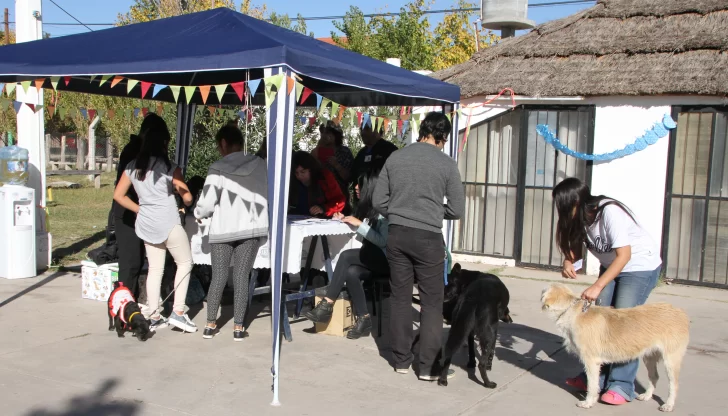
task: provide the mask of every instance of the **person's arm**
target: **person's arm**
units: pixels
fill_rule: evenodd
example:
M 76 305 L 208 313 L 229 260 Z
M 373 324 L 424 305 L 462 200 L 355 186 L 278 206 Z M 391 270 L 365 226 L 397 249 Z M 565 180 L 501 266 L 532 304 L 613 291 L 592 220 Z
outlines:
M 194 216 L 198 219 L 208 218 L 213 215 L 215 207 L 219 202 L 221 193 L 221 189 L 219 185 L 219 175 L 215 172 L 209 171 L 203 187 L 202 193 L 198 200 L 194 210 Z
M 447 204 L 445 204 L 445 219 L 450 220 L 460 219 L 464 215 L 465 203 L 464 187 L 460 175 L 457 165 L 453 161 L 450 171 L 447 182 L 446 196 L 447 200 Z
M 622 271 L 631 259 L 631 242 L 629 236 L 629 229 L 634 223 L 631 217 L 628 215 L 618 206 L 610 205 L 603 209 L 600 221 L 604 224 L 603 230 L 615 253 L 615 258 L 596 282 L 582 293 L 582 298 L 593 302 L 599 295 L 606 285 L 613 281 Z
M 357 230 L 357 233 L 369 241 L 382 249 L 386 248 L 386 246 L 388 235 L 388 224 L 387 220 L 383 218 L 379 218 L 375 227 L 371 227 L 366 221 L 363 221 Z
M 115 189 L 113 198 L 117 203 L 126 209 L 135 213 L 138 213 L 140 208 L 138 204 L 131 200 L 127 194 L 129 190 L 132 186 L 131 180 L 126 172 L 124 172 L 118 182 Z
M 181 196 L 185 206 L 189 206 L 193 203 L 193 198 L 191 193 L 188 188 L 184 180 L 181 169 L 178 166 L 174 171 L 172 180 L 175 191 Z
M 388 206 L 390 199 L 390 183 L 388 175 L 388 160 L 381 169 L 374 191 L 372 198 L 372 202 L 373 208 L 377 211 L 384 217 L 388 217 Z

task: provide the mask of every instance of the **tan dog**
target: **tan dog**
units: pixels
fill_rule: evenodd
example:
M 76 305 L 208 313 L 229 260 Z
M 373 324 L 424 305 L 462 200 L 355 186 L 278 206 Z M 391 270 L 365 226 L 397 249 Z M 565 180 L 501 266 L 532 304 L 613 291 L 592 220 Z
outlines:
M 657 364 L 661 359 L 664 361 L 669 382 L 669 393 L 666 402 L 660 407 L 661 411 L 673 411 L 678 388 L 678 379 L 683 358 L 689 342 L 689 318 L 684 311 L 665 303 L 644 305 L 631 308 L 615 309 L 607 307 L 591 306 L 584 312 L 584 302 L 563 284 L 552 284 L 543 291 L 541 299 L 542 309 L 550 314 L 564 338 L 564 344 L 567 350 L 577 355 L 584 365 L 587 378 L 587 395 L 585 400 L 577 403 L 577 407 L 590 408 L 598 401 L 600 368 L 602 364 L 626 362 L 642 357 L 648 371 L 650 381 L 645 393 L 637 397 L 638 400 L 648 400 L 652 397 L 658 377 Z

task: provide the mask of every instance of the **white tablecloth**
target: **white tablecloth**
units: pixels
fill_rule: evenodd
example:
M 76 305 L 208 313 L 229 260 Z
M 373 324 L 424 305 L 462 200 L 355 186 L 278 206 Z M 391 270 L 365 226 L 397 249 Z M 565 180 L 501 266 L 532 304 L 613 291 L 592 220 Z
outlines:
M 361 239 L 349 225 L 336 220 L 327 220 L 289 216 L 283 262 L 283 271 L 292 274 L 299 273 L 305 262 L 312 236 L 327 236 L 330 254 L 332 258 L 332 267 L 335 267 L 339 254 L 345 250 L 361 247 Z M 193 263 L 211 265 L 211 249 L 208 241 L 209 219 L 202 220 L 200 225 L 191 215 L 187 217 L 185 229 L 190 239 Z M 264 243 L 259 249 L 254 265 L 256 269 L 270 268 L 270 258 L 267 238 Z M 316 248 L 311 267 L 317 269 L 324 270 L 324 256 L 321 242 L 319 241 Z

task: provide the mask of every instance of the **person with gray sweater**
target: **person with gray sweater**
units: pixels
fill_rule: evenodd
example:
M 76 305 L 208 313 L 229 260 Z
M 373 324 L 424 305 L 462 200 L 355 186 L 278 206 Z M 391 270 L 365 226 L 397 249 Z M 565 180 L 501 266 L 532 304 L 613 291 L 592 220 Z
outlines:
M 223 292 L 228 279 L 230 265 L 233 260 L 234 312 L 234 324 L 233 337 L 235 341 L 241 341 L 247 336 L 243 321 L 247 307 L 250 274 L 262 239 L 268 235 L 267 169 L 266 162 L 258 156 L 245 154 L 242 150 L 244 146 L 244 136 L 236 124 L 227 124 L 220 129 L 216 136 L 219 152 L 224 157 L 210 166 L 203 190 L 193 213 L 197 219 L 212 217 L 208 236 L 211 247 L 212 269 L 212 279 L 207 299 L 207 323 L 203 332 L 203 338 L 209 339 L 218 333 L 216 321 Z
M 395 152 L 388 158 L 380 174 L 373 198 L 374 206 L 389 222 L 387 253 L 390 269 L 391 301 L 390 330 L 393 358 L 392 363 L 396 372 L 406 375 L 414 359 L 411 350 L 413 335 L 411 304 L 413 285 L 416 279 L 421 302 L 419 376 L 421 380 L 431 381 L 438 379 L 436 360 L 442 344 L 442 311 L 444 292 L 444 262 L 447 254 L 442 233 L 443 219 L 458 219 L 463 215 L 465 201 L 463 185 L 456 162 L 442 152 L 451 130 L 451 123 L 443 113 L 427 113 L 420 127 L 418 142 Z M 450 370 L 449 377 L 455 372 Z

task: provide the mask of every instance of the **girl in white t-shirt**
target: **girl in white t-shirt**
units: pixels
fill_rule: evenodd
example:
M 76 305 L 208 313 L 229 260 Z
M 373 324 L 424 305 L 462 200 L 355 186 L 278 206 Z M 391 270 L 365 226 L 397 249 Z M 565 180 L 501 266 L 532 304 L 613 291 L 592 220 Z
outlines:
M 147 303 L 142 309 L 144 316 L 152 321 L 152 328 L 157 329 L 171 325 L 187 332 L 194 332 L 198 329 L 185 312 L 186 307 L 185 302 L 192 265 L 190 244 L 185 230 L 182 228 L 175 196 L 175 192 L 181 196 L 186 206 L 192 205 L 192 197 L 183 179 L 181 169 L 168 158 L 168 146 L 171 138 L 164 120 L 155 114 L 149 114 L 144 123 L 150 127 L 141 133 L 142 139 L 141 149 L 136 159 L 128 164 L 115 189 L 114 200 L 128 210 L 137 213 L 135 228 L 137 236 L 144 241 L 149 266 L 146 283 Z M 161 305 L 160 292 L 167 249 L 171 253 L 177 266 L 174 284 L 175 289 L 173 311 L 167 320 L 160 315 Z M 133 186 L 139 198 L 138 205 L 127 196 L 128 189 Z
M 584 245 L 599 261 L 601 266 L 599 279 L 583 292 L 581 298 L 590 301 L 597 301 L 602 306 L 611 306 L 617 308 L 627 308 L 644 304 L 659 277 L 662 262 L 659 253 L 659 247 L 639 223 L 632 212 L 619 201 L 603 196 L 593 196 L 588 186 L 576 178 L 568 178 L 557 185 L 552 192 L 554 204 L 559 216 L 556 232 L 556 241 L 565 258 L 562 271 L 562 277 L 573 279 L 577 277 L 573 263 L 584 258 Z M 600 378 L 600 386 L 603 392 L 601 401 L 618 406 L 635 399 L 634 383 L 639 365 L 639 360 L 603 366 Z M 578 376 L 567 380 L 567 384 L 586 391 L 586 378 L 583 372 Z

